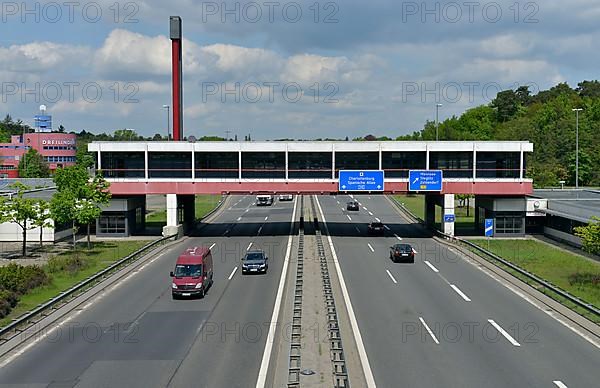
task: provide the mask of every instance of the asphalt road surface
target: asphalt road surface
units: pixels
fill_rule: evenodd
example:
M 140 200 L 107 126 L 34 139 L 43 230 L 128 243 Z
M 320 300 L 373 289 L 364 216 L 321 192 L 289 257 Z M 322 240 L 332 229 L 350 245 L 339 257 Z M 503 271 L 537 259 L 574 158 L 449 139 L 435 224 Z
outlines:
M 95 300 L 70 320 L 0 369 L 0 386 L 46 387 L 249 387 L 256 383 L 281 272 L 292 216 L 293 202 L 276 202 L 272 207 L 255 207 L 253 196 L 238 196 L 230 199 L 224 212 L 199 231 L 198 235 L 166 251 L 145 267 L 106 292 L 100 299 Z M 169 272 L 173 269 L 176 258 L 185 248 L 198 245 L 212 246 L 214 266 L 214 286 L 209 289 L 204 299 L 186 300 L 172 300 Z M 267 275 L 241 275 L 240 259 L 249 247 L 265 249 L 270 259 Z
M 398 214 L 391 203 L 383 196 L 353 196 L 362 204 L 358 212 L 346 212 L 346 202 L 351 199 L 348 195 L 318 197 L 329 228 L 358 322 L 376 384 L 380 387 L 587 387 L 598 386 L 600 358 L 599 349 L 474 266 L 460 258 L 445 246 L 428 237 L 419 225 L 410 224 Z M 389 258 L 389 247 L 400 242 L 410 243 L 418 253 L 414 264 L 393 263 Z M 367 237 L 367 223 L 381 219 L 387 228 L 383 237 Z

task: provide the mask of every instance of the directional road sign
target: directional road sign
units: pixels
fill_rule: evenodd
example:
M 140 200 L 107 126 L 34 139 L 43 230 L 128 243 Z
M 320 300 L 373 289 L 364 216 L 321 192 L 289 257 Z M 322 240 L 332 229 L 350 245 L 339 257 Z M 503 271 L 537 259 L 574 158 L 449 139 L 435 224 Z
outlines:
M 339 191 L 384 191 L 384 170 L 341 170 L 339 173 Z
M 409 170 L 409 191 L 442 191 L 442 170 Z
M 493 230 L 494 220 L 492 219 L 485 219 L 485 235 L 486 237 L 490 237 L 493 236 Z
M 453 214 L 445 214 L 444 217 L 444 222 L 449 223 L 454 223 L 455 221 L 455 215 Z

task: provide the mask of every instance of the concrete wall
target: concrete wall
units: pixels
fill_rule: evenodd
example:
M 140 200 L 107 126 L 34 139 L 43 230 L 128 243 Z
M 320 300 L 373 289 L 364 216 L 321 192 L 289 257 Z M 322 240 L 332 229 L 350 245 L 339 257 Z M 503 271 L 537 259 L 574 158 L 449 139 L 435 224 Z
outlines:
M 14 223 L 2 223 L 0 226 L 0 241 L 5 242 L 22 242 L 22 228 Z M 44 242 L 54 242 L 56 238 L 53 228 L 44 228 L 42 236 Z M 26 237 L 28 242 L 38 242 L 39 238 L 40 228 L 38 227 L 27 231 L 27 235 Z
M 544 226 L 544 234 L 552 238 L 558 239 L 573 245 L 577 247 L 582 247 L 582 242 L 580 238 L 576 236 L 551 228 Z

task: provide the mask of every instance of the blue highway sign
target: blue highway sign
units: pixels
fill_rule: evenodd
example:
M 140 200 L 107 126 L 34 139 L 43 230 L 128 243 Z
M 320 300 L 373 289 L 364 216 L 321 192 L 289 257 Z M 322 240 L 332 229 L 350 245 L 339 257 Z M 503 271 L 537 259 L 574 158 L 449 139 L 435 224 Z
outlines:
M 486 237 L 490 237 L 493 236 L 493 230 L 494 220 L 492 219 L 485 219 L 485 235 Z
M 366 170 L 362 171 L 358 170 L 339 170 L 339 191 L 384 191 L 384 170 Z
M 455 215 L 451 214 L 445 214 L 444 217 L 444 222 L 449 223 L 454 223 L 455 221 Z
M 409 191 L 442 191 L 442 179 L 443 179 L 441 170 L 409 170 Z

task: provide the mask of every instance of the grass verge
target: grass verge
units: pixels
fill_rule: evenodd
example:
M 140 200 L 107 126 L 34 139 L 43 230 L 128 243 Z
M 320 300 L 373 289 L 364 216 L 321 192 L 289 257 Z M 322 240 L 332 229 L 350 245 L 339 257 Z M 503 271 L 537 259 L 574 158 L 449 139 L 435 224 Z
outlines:
M 196 195 L 195 200 L 195 218 L 198 219 L 202 218 L 216 207 L 221 199 L 221 195 L 212 195 Z M 146 227 L 161 227 L 166 225 L 166 210 L 160 210 L 155 212 L 151 213 L 146 216 Z
M 51 275 L 51 280 L 50 284 L 33 289 L 25 295 L 21 296 L 17 304 L 6 317 L 0 320 L 0 326 L 5 326 L 14 319 L 63 292 L 88 277 L 102 270 L 111 264 L 139 249 L 150 242 L 148 241 L 122 241 L 108 242 L 94 242 L 92 249 L 88 250 L 82 246 L 74 251 L 65 252 L 55 257 L 60 260 L 71 261 L 78 258 L 82 264 L 81 268 L 75 271 L 67 269 L 50 273 L 50 269 L 48 265 L 43 266 L 43 269 Z
M 594 306 L 600 307 L 600 264 L 584 257 L 563 250 L 535 240 L 517 239 L 503 240 L 490 240 L 489 250 L 504 259 L 560 288 Z M 551 296 L 589 318 L 596 323 L 600 323 L 600 317 L 596 317 L 590 314 L 586 310 L 576 306 L 552 292 Z M 472 240 L 470 241 L 488 250 L 488 242 L 484 240 Z M 522 280 L 530 281 L 515 271 L 508 271 Z

